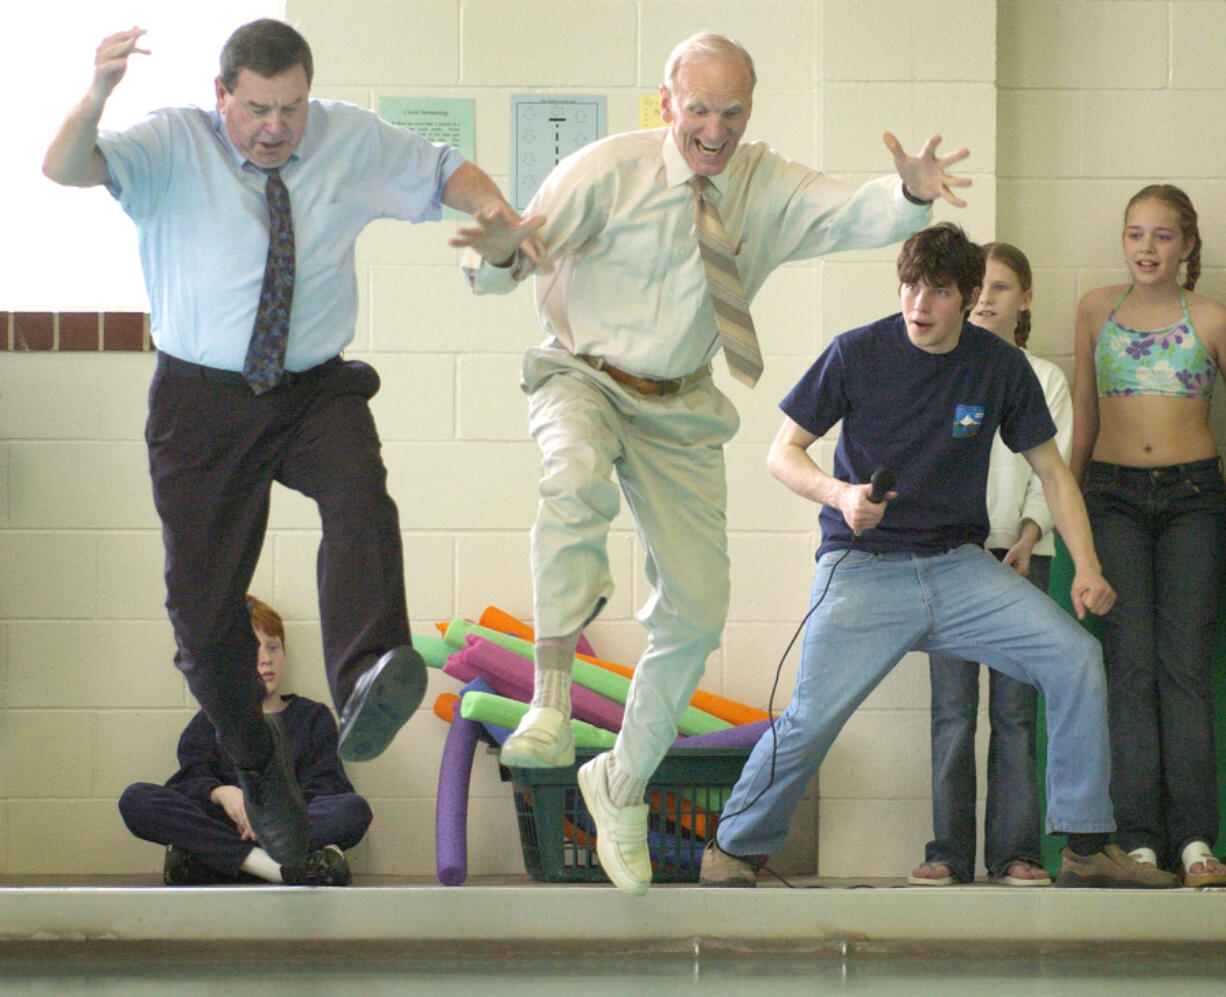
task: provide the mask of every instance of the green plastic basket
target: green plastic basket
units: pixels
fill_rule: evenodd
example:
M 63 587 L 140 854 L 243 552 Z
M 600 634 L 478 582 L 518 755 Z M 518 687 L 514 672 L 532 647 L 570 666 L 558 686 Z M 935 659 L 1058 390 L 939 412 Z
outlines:
M 654 882 L 697 882 L 704 848 L 749 754 L 750 748 L 694 748 L 670 750 L 648 784 L 649 838 Z M 526 871 L 534 880 L 546 882 L 608 882 L 596 854 L 594 826 L 575 779 L 578 768 L 599 752 L 579 749 L 574 767 L 541 769 L 519 768 L 501 770 L 504 781 L 511 780 Z

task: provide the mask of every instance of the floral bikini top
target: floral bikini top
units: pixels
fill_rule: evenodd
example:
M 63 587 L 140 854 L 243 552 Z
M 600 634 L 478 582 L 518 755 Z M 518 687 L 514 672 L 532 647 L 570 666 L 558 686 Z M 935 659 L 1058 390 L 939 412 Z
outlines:
M 1183 289 L 1179 294 L 1184 316 L 1181 321 L 1165 329 L 1153 331 L 1137 331 L 1120 326 L 1115 319 L 1116 312 L 1130 291 L 1131 285 L 1113 307 L 1096 341 L 1094 353 L 1098 396 L 1103 397 L 1146 395 L 1211 400 L 1217 371 L 1216 365 L 1197 334 L 1189 314 Z

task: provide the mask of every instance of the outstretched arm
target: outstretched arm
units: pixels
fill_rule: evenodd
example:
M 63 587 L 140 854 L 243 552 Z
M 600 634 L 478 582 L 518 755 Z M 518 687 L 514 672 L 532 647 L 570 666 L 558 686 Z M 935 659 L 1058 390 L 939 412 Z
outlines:
M 968 187 L 973 182 L 968 178 L 953 176 L 947 172 L 947 167 L 969 156 L 969 150 L 963 148 L 952 154 L 938 158 L 935 151 L 941 139 L 940 135 L 931 136 L 918 157 L 906 154 L 897 138 L 891 132 L 884 132 L 883 137 L 884 143 L 893 156 L 896 168 L 906 190 L 915 200 L 931 202 L 940 197 L 957 207 L 966 207 L 966 202 L 953 194 L 951 187 Z
M 465 211 L 473 216 L 473 224 L 460 227 L 455 237 L 448 241 L 455 248 L 471 248 L 495 266 L 508 266 L 520 251 L 535 263 L 539 263 L 544 249 L 535 233 L 546 222 L 543 214 L 524 220 L 505 199 L 491 179 L 472 163 L 465 163 L 451 177 L 444 188 L 443 201 L 449 206 Z
M 109 183 L 111 178 L 106 162 L 96 144 L 99 122 L 107 100 L 126 72 L 129 58 L 132 54 L 150 54 L 148 49 L 140 48 L 137 44 L 145 29 L 134 27 L 105 38 L 96 51 L 93 81 L 85 97 L 70 111 L 53 140 L 44 159 L 43 172 L 49 178 L 62 185 L 86 187 Z

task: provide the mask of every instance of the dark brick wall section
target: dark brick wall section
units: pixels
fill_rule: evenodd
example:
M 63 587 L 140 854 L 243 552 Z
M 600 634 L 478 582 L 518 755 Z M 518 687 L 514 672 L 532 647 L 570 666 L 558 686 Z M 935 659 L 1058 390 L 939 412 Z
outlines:
M 56 351 L 60 352 L 107 351 L 147 351 L 152 349 L 148 328 L 148 314 L 141 312 L 0 312 L 0 351 Z
M 100 337 L 99 332 L 100 326 L 98 312 L 63 312 L 58 315 L 58 350 L 63 351 L 95 351 L 99 349 Z
M 13 317 L 13 346 L 16 351 L 48 351 L 54 349 L 54 313 L 46 312 L 14 312 Z
M 138 312 L 108 312 L 104 314 L 103 333 L 103 349 L 109 351 L 137 351 L 151 349 L 147 329 L 148 323 L 146 314 Z

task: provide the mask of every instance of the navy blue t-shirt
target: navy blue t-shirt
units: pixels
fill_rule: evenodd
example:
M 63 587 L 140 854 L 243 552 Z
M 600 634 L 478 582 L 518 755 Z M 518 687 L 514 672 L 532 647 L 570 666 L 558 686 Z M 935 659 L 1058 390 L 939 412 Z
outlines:
M 1040 385 L 1023 352 L 987 331 L 965 322 L 958 345 L 946 354 L 932 354 L 910 342 L 901 313 L 837 336 L 779 406 L 798 426 L 819 437 L 843 419 L 833 465 L 833 477 L 855 484 L 867 483 L 878 467 L 893 470 L 898 498 L 891 501 L 879 527 L 864 532 L 855 543 L 862 550 L 937 553 L 968 543 L 983 545 L 989 532 L 986 486 L 992 442 L 998 427 L 1006 444 L 1015 452 L 1031 449 L 1054 437 L 1056 431 Z M 852 533 L 839 510 L 823 506 L 820 517 L 823 539 L 817 554 L 851 545 Z

